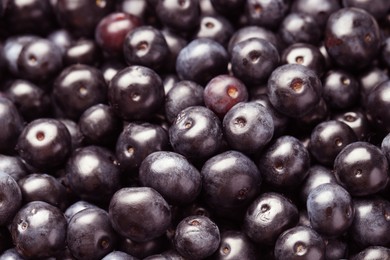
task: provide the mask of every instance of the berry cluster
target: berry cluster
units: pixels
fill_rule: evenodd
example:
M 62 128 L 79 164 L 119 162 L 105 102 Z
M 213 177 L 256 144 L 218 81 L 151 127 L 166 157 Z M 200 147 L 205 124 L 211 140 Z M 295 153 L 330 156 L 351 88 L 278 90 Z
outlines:
M 0 259 L 153 260 L 207 259 L 242 260 L 270 259 L 283 260 L 359 260 L 390 259 L 390 73 L 390 0 L 37 0 L 1 0 L 0 8 Z

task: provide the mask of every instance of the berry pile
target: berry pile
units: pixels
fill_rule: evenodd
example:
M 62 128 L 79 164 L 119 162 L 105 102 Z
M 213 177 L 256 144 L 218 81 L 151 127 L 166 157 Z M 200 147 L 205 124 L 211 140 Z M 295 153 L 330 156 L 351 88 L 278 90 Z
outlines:
M 0 202 L 0 259 L 152 260 L 201 259 L 248 260 L 263 259 L 289 260 L 390 259 L 390 73 L 390 0 L 41 0 L 1 0 L 0 5 Z

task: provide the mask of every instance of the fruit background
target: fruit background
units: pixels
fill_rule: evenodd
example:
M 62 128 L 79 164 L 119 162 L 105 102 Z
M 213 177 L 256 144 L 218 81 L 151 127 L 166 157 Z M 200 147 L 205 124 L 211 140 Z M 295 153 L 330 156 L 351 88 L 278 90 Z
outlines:
M 0 259 L 75 259 L 79 260 L 148 259 L 206 259 L 245 260 L 258 259 L 357 260 L 390 259 L 390 194 L 389 173 L 390 149 L 390 0 L 38 0 L 1 0 L 0 9 Z

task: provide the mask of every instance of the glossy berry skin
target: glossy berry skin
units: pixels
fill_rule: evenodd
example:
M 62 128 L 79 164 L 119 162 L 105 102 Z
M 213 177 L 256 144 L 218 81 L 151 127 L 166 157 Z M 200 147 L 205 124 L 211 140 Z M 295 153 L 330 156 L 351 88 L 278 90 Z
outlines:
M 64 29 L 58 29 L 56 30 L 55 30 L 48 35 L 47 34 L 47 39 L 51 41 L 53 43 L 58 47 L 60 48 L 62 54 L 63 53 L 64 54 L 67 49 L 71 46 L 74 40 L 74 39 L 70 33 L 70 32 Z
M 376 198 L 363 198 L 354 200 L 355 215 L 353 223 L 350 229 L 350 233 L 351 237 L 357 244 L 360 248 L 364 248 L 370 246 L 388 246 L 390 242 L 388 235 L 387 235 L 390 229 L 390 225 L 388 220 L 390 212 L 390 202 L 387 200 L 378 197 Z
M 177 225 L 173 241 L 174 247 L 179 253 L 181 255 L 187 259 L 203 259 L 207 257 L 212 255 L 218 248 L 220 243 L 220 232 L 218 226 L 212 221 L 208 217 L 202 216 L 191 216 L 184 219 Z
M 367 118 L 363 112 L 357 109 L 353 109 L 355 110 L 351 110 L 333 115 L 333 119 L 340 121 L 346 124 L 351 127 L 351 128 L 355 133 L 359 141 L 365 141 L 369 133 L 369 123 Z
M 275 69 L 272 73 L 268 81 L 267 92 L 271 104 L 280 112 L 285 115 L 296 118 L 301 117 L 310 112 L 320 100 L 322 84 L 318 77 L 314 71 L 302 65 L 296 64 L 286 64 Z
M 370 91 L 367 99 L 366 108 L 366 113 L 367 117 L 374 127 L 375 127 L 379 130 L 384 131 L 390 131 L 390 122 L 389 124 L 390 114 L 388 108 L 390 103 L 387 97 L 390 92 L 390 80 L 387 80 L 376 87 Z
M 0 195 L 2 199 L 2 202 L 0 206 L 0 224 L 3 226 L 9 224 L 12 220 L 14 216 L 19 210 L 22 204 L 22 194 L 17 182 L 9 175 L 5 173 L 1 172 L 0 175 L 0 185 L 1 189 Z
M 128 33 L 125 37 L 123 44 L 123 54 L 126 61 L 128 65 L 139 65 L 143 66 L 148 67 L 154 70 L 160 70 L 168 58 L 169 52 L 169 48 L 166 41 L 164 36 L 161 31 L 151 26 L 141 26 L 134 29 Z
M 358 79 L 361 87 L 360 86 L 360 90 L 361 102 L 363 106 L 365 106 L 367 101 L 367 97 L 370 92 L 377 86 L 382 83 L 389 80 L 389 75 L 383 69 L 376 66 L 372 66 L 371 68 L 359 75 Z M 384 46 L 382 50 L 386 49 L 385 48 Z M 386 55 L 382 55 L 383 58 Z
M 96 104 L 105 102 L 107 94 L 107 85 L 101 72 L 95 68 L 91 66 L 81 64 L 77 64 L 68 67 L 63 70 L 56 79 L 53 85 L 53 89 L 52 94 L 54 102 L 60 109 L 64 113 L 65 117 L 72 119 L 77 120 L 86 109 Z
M 210 16 L 201 16 L 199 28 L 195 35 L 196 38 L 208 38 L 216 41 L 222 45 L 226 47 L 234 31 L 232 24 L 227 19 L 222 16 L 212 15 L 214 16 L 208 15 Z
M 362 196 L 376 193 L 385 188 L 388 182 L 388 170 L 389 166 L 386 157 L 378 147 L 366 142 L 355 142 L 345 147 L 337 156 L 334 163 L 334 172 L 340 183 L 353 196 Z
M 220 147 L 223 136 L 221 123 L 219 119 L 212 111 L 205 107 L 199 106 L 191 106 L 181 111 L 177 116 L 175 120 L 169 129 L 169 139 L 174 151 L 181 154 L 190 159 L 196 159 L 207 158 L 215 154 Z
M 117 137 L 121 131 L 122 127 L 122 123 L 113 110 L 110 106 L 103 104 L 98 104 L 91 107 L 84 111 L 79 120 L 78 124 L 87 144 L 102 145 L 107 145 L 109 146 L 115 144 Z
M 71 189 L 81 198 L 87 200 L 95 202 L 108 202 L 113 194 L 120 188 L 120 172 L 114 154 L 108 149 L 98 146 L 86 146 L 76 150 L 69 159 L 66 166 L 66 176 Z
M 387 134 L 383 139 L 381 143 L 381 150 L 382 152 L 386 157 L 389 163 L 390 161 L 390 134 Z
M 202 177 L 197 169 L 183 156 L 174 152 L 162 151 L 158 151 L 149 155 L 143 160 L 139 170 L 139 179 L 142 185 L 146 187 L 150 187 L 154 189 L 162 195 L 166 199 L 168 203 L 175 205 L 183 205 L 188 204 L 195 200 L 201 191 L 202 183 Z
M 163 71 L 171 72 L 175 72 L 176 66 L 176 61 L 178 56 L 180 52 L 187 44 L 188 43 L 186 39 L 181 35 L 177 33 L 171 31 L 167 29 L 161 31 L 166 41 L 168 46 L 169 52 L 168 56 L 162 67 Z
M 120 260 L 118 259 L 125 260 L 136 260 L 139 258 L 136 258 L 130 255 L 120 251 L 112 251 L 112 252 L 108 254 L 104 257 L 103 256 L 102 260 Z
M 158 237 L 165 233 L 171 222 L 171 210 L 168 204 L 162 196 L 158 192 L 151 188 L 147 187 L 137 187 L 135 188 L 123 188 L 119 190 L 112 196 L 109 207 L 109 214 L 111 223 L 116 232 L 117 232 L 121 235 L 137 242 L 144 242 Z
M 10 260 L 24 260 L 24 259 L 17 251 L 15 247 L 8 249 L 3 252 L 0 256 L 1 259 Z
M 246 208 L 260 192 L 260 186 L 262 182 L 262 177 L 254 162 L 248 157 L 242 153 L 232 150 L 230 150 L 214 156 L 207 160 L 204 164 L 201 170 L 202 180 L 202 193 L 203 199 L 209 207 L 218 213 L 229 212 L 235 213 Z
M 196 39 L 192 41 L 185 47 L 181 50 L 177 58 L 176 65 L 176 71 L 180 79 L 193 81 L 201 85 L 206 85 L 209 80 L 216 76 L 227 72 L 228 55 L 224 47 L 215 41 L 207 38 L 203 38 L 201 39 Z
M 40 38 L 38 36 L 28 35 L 21 35 L 23 36 L 18 36 L 10 37 L 4 42 L 4 46 L 2 50 L 6 65 L 6 66 L 10 72 L 14 75 L 18 75 L 19 70 L 17 62 L 21 51 L 24 46 L 25 45 L 29 43 L 38 39 Z
M 140 120 L 149 118 L 152 114 L 158 110 L 164 99 L 164 91 L 161 78 L 158 74 L 151 69 L 143 66 L 134 65 L 126 68 L 117 73 L 110 82 L 108 92 L 108 96 L 109 102 L 117 115 L 126 120 Z
M 176 83 L 180 82 L 179 78 L 178 78 L 177 74 L 167 74 L 169 75 L 165 75 L 165 77 L 163 78 L 164 92 L 166 96 L 170 90 L 174 87 Z M 202 89 L 203 89 L 203 87 L 199 85 Z M 192 83 L 194 83 L 193 81 Z
M 17 181 L 27 175 L 28 173 L 24 163 L 22 161 L 18 156 L 10 156 L 2 154 L 0 154 L 0 172 L 10 175 L 15 181 Z
M 123 61 L 119 61 L 114 59 L 115 60 L 109 60 L 103 63 L 100 67 L 101 70 L 107 84 L 109 84 L 113 77 L 120 71 L 126 67 L 126 65 Z
M 277 188 L 293 188 L 300 184 L 305 178 L 307 176 L 310 165 L 310 158 L 308 150 L 305 147 L 299 140 L 291 136 L 281 136 L 272 143 L 263 153 L 257 165 L 265 180 L 270 186 Z
M 13 150 L 17 142 L 19 136 L 23 129 L 23 119 L 12 101 L 4 97 L 0 97 L 0 123 L 3 127 L 0 136 L 0 152 L 8 154 L 14 152 Z
M 320 51 L 318 47 L 308 43 L 295 43 L 288 46 L 283 52 L 281 56 L 281 64 L 300 64 L 305 66 L 315 71 L 319 76 L 322 75 L 325 69 L 325 59 Z
M 240 28 L 234 32 L 235 33 L 231 36 L 227 49 L 229 54 L 231 55 L 232 51 L 236 44 L 243 41 L 247 40 L 251 38 L 259 38 L 267 41 L 270 43 L 279 50 L 280 48 L 280 41 L 279 39 L 274 32 L 263 27 L 257 26 L 246 26 L 241 28 Z
M 193 106 L 200 106 L 204 104 L 204 88 L 200 85 L 194 82 L 190 81 L 179 81 L 170 89 L 166 95 L 164 104 L 165 108 L 165 114 L 168 121 L 172 123 L 178 114 L 183 110 L 188 107 Z
M 94 259 L 96 260 L 101 259 L 115 248 L 117 240 L 117 235 L 111 225 L 108 213 L 104 210 L 97 207 L 85 209 L 75 214 L 69 221 L 67 235 L 67 244 L 70 251 L 77 259 Z
M 256 38 L 252 38 L 239 42 L 232 48 L 231 59 L 232 71 L 235 77 L 237 77 L 249 86 L 260 84 L 265 82 L 274 69 L 278 66 L 280 59 L 277 49 L 270 43 L 264 39 Z
M 183 257 L 176 251 L 172 249 L 171 250 L 165 251 L 160 254 L 151 255 L 143 259 L 150 260 L 158 260 L 165 259 L 182 259 Z
M 66 209 L 69 203 L 69 199 L 67 196 L 67 192 L 64 187 L 57 179 L 50 175 L 46 174 L 32 173 L 21 179 L 18 182 L 23 197 L 23 201 L 26 203 L 34 201 L 43 201 L 48 203 L 62 210 Z
M 328 71 L 323 80 L 323 97 L 328 105 L 332 108 L 336 110 L 351 108 L 356 104 L 359 99 L 360 87 L 359 83 L 355 77 L 347 72 L 340 70 L 332 70 Z
M 261 26 L 268 28 L 273 29 L 277 28 L 281 22 L 288 11 L 290 6 L 290 1 L 276 0 L 277 1 L 257 0 L 250 0 L 246 2 L 245 9 L 246 14 L 248 18 L 250 24 Z
M 147 9 L 148 5 L 148 1 L 142 1 L 126 0 L 122 0 L 124 1 L 119 1 L 116 6 L 117 9 L 123 12 L 131 14 L 141 18 L 146 18 L 147 13 L 149 12 Z
M 200 13 L 199 2 L 195 0 L 185 0 L 181 1 L 169 0 L 156 0 L 155 11 L 157 16 L 162 23 L 175 31 L 189 31 L 197 27 L 199 23 L 200 19 Z
M 301 226 L 297 226 L 286 231 L 280 236 L 276 242 L 274 252 L 276 260 L 290 260 L 294 259 L 311 260 L 325 260 L 325 244 L 323 240 L 319 234 L 312 229 L 308 227 Z
M 102 57 L 102 52 L 96 42 L 90 39 L 81 38 L 72 42 L 70 46 L 66 50 L 63 56 L 63 59 L 65 66 L 68 66 L 76 64 L 82 64 L 92 66 L 97 66 L 101 63 Z
M 329 18 L 327 22 L 325 34 L 325 47 L 330 56 L 340 67 L 351 70 L 356 69 L 361 69 L 368 66 L 372 61 L 379 50 L 380 44 L 380 36 L 378 24 L 371 14 L 361 9 L 355 8 L 343 8 L 333 13 Z
M 4 53 L 4 46 L 3 44 L 4 43 L 0 44 L 0 68 L 3 70 L 7 70 L 7 64 L 6 59 Z M 6 75 L 2 75 L 1 74 L 0 79 L 4 79 Z M 1 9 L 0 7 L 0 11 L 1 13 Z
M 245 85 L 238 79 L 232 76 L 226 75 L 220 75 L 209 81 L 209 83 L 204 87 L 203 98 L 206 106 L 221 118 L 235 105 L 240 102 L 245 102 L 248 98 L 248 92 Z
M 132 173 L 129 171 L 138 169 L 145 158 L 150 154 L 157 151 L 167 150 L 169 142 L 168 137 L 168 133 L 161 127 L 157 125 L 145 122 L 146 123 L 136 122 L 131 122 L 124 127 L 117 140 L 115 152 L 121 169 L 126 173 Z
M 326 69 L 328 69 L 332 67 L 334 65 L 328 53 L 327 52 L 326 48 L 325 47 L 325 43 L 322 41 L 318 47 L 319 47 L 319 49 L 325 60 L 325 64 L 324 64 Z
M 265 245 L 273 245 L 281 233 L 290 228 L 294 227 L 298 222 L 299 215 L 297 207 L 294 204 L 281 194 L 272 192 L 266 192 L 259 196 L 248 208 L 243 222 L 243 226 L 242 230 L 250 237 L 252 241 Z
M 21 158 L 32 166 L 42 170 L 48 170 L 62 165 L 67 159 L 71 151 L 71 138 L 68 130 L 61 122 L 55 119 L 48 119 L 40 118 L 42 119 L 37 119 L 29 123 L 23 130 L 19 137 L 15 148 Z
M 312 16 L 320 26 L 322 28 L 325 26 L 328 18 L 331 14 L 341 8 L 341 6 L 338 0 L 297 0 L 292 2 L 291 11 L 298 13 L 304 13 Z
M 313 130 L 311 134 L 310 141 L 309 151 L 314 157 L 317 161 L 326 166 L 333 166 L 334 160 L 341 150 L 349 144 L 357 141 L 357 138 L 353 130 L 347 125 L 342 122 L 334 120 L 325 121 L 317 125 Z
M 225 116 L 223 120 L 223 126 L 224 136 L 231 148 L 249 154 L 259 151 L 267 145 L 272 139 L 274 132 L 274 124 L 273 119 L 267 108 L 266 108 L 257 102 L 241 102 L 231 108 Z
M 84 145 L 84 137 L 80 130 L 80 129 L 77 123 L 72 120 L 68 119 L 59 119 L 60 122 L 64 124 L 70 134 L 71 138 L 71 150 L 73 151 L 80 147 Z
M 58 72 L 62 69 L 63 64 L 61 51 L 55 44 L 50 41 L 46 39 L 38 39 L 23 46 L 17 61 L 18 69 L 19 74 L 24 78 L 34 81 L 43 81 L 51 79 L 56 76 Z
M 302 202 L 306 204 L 307 199 L 312 190 L 323 184 L 331 183 L 333 184 L 337 184 L 337 180 L 331 169 L 323 167 L 322 165 L 312 165 L 309 170 L 306 178 L 302 184 L 300 192 L 301 203 Z
M 370 1 L 365 0 L 361 1 L 357 0 L 343 0 L 342 3 L 344 7 L 353 7 L 363 9 L 368 12 L 377 19 L 379 20 L 382 18 L 384 18 L 390 9 L 390 4 L 389 2 L 384 0 L 376 1 L 375 4 L 370 3 Z
M 25 204 L 16 214 L 10 227 L 13 241 L 19 254 L 26 258 L 42 258 L 54 256 L 58 252 L 64 248 L 66 244 L 67 224 L 66 220 L 61 211 L 57 208 L 45 202 L 39 201 L 35 201 Z
M 90 208 L 97 207 L 97 206 L 91 203 L 87 202 L 83 200 L 78 200 L 78 201 L 69 206 L 64 212 L 64 215 L 69 224 L 69 222 L 74 215 L 83 210 Z
M 98 24 L 100 20 L 106 16 L 112 9 L 114 5 L 114 3 L 110 1 L 93 1 L 83 0 L 76 3 L 71 0 L 59 0 L 55 3 L 54 7 L 58 20 L 61 26 L 69 31 L 76 36 L 82 36 L 89 37 L 94 35 L 96 25 Z
M 285 16 L 279 28 L 279 35 L 283 42 L 289 45 L 296 43 L 308 43 L 316 45 L 321 38 L 321 31 L 314 17 L 307 14 L 301 13 L 291 13 Z
M 106 52 L 112 55 L 118 55 L 122 53 L 124 40 L 127 34 L 142 24 L 142 22 L 140 18 L 134 15 L 129 14 L 121 12 L 115 12 L 108 15 L 101 20 L 96 27 L 95 32 L 95 38 L 98 45 Z
M 12 82 L 5 92 L 6 96 L 16 105 L 18 110 L 25 120 L 30 121 L 41 117 L 45 117 L 50 115 L 51 103 L 50 97 L 44 90 L 33 83 L 29 81 L 19 79 Z
M 272 105 L 269 100 L 268 96 L 264 93 L 265 94 L 260 94 L 251 96 L 251 101 L 257 102 L 258 103 L 265 107 L 268 111 L 272 118 L 274 126 L 274 133 L 273 137 L 276 137 L 282 135 L 286 129 L 289 123 L 289 118 L 282 114 L 277 111 Z
M 390 249 L 386 247 L 378 246 L 370 246 L 356 254 L 349 259 L 354 260 L 367 260 L 376 258 L 379 259 L 383 259 L 390 258 Z
M 256 246 L 244 233 L 240 231 L 229 230 L 227 231 L 221 232 L 221 240 L 219 248 L 213 256 L 217 260 L 229 260 L 240 259 L 254 260 L 259 257 L 256 250 Z
M 348 230 L 352 223 L 354 218 L 354 210 L 351 196 L 344 188 L 337 184 L 330 183 L 320 185 L 312 190 L 309 195 L 306 203 L 309 220 L 312 228 L 326 237 L 338 237 Z

